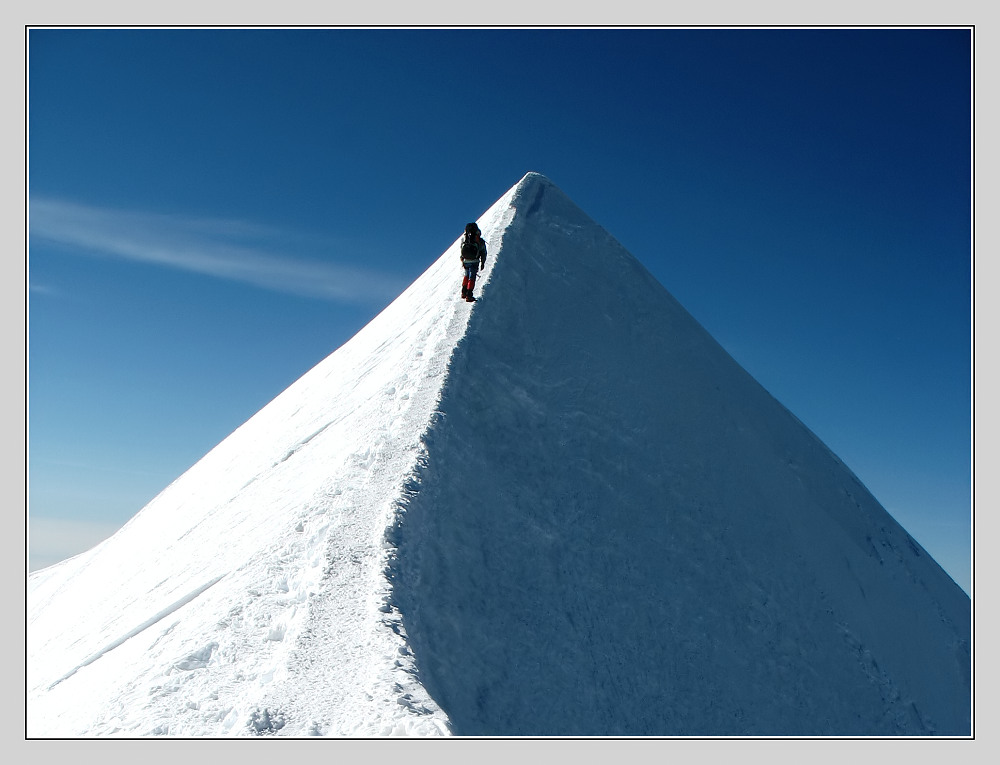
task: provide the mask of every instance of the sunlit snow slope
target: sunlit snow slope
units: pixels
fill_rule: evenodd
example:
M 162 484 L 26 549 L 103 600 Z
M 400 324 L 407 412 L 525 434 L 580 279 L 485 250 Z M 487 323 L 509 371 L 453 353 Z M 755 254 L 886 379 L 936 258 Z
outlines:
M 425 687 L 449 716 L 456 733 L 468 735 L 968 735 L 970 731 L 970 600 L 822 443 L 751 378 L 622 247 L 542 176 L 528 176 L 513 199 L 517 210 L 492 277 L 455 352 L 420 474 L 399 524 L 394 598 L 408 628 Z
M 276 733 L 284 735 L 431 735 L 447 732 L 447 719 L 414 680 L 413 660 L 385 604 L 387 595 L 385 534 L 440 392 L 452 350 L 465 329 L 472 305 L 457 299 L 462 274 L 456 241 L 413 285 L 352 339 L 292 385 L 154 499 L 117 534 L 89 552 L 30 575 L 28 585 L 27 728 L 28 736 L 151 735 L 213 736 Z M 484 236 L 496 248 L 510 216 L 510 191 L 479 219 Z
M 475 305 L 458 300 L 460 270 L 455 246 L 358 335 L 300 379 L 163 492 L 114 537 L 88 553 L 29 576 L 27 733 L 32 736 L 457 735 L 964 735 L 970 734 L 970 600 L 811 433 L 745 373 L 638 262 L 544 177 L 530 173 L 479 219 L 491 252 Z

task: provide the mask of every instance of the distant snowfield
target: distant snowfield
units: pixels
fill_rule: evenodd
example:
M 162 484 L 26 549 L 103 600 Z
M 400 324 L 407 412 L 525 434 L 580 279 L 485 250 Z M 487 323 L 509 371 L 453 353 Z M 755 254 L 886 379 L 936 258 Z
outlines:
M 27 731 L 29 737 L 138 736 L 735 735 L 968 735 L 970 731 L 970 604 L 968 598 L 817 439 L 752 380 L 633 258 L 543 177 L 529 173 L 478 221 L 491 250 L 472 305 L 461 301 L 457 242 L 361 332 L 276 398 L 159 495 L 118 533 L 88 552 L 30 575 L 28 584 Z

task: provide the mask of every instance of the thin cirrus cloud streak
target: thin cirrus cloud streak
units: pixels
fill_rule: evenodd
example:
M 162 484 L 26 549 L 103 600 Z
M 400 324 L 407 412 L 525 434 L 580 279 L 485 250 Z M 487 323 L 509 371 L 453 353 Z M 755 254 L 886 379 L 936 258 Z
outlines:
M 126 211 L 42 198 L 31 198 L 29 210 L 29 231 L 31 236 L 89 254 L 109 256 L 193 272 L 287 294 L 354 304 L 384 303 L 395 297 L 407 286 L 397 275 L 277 254 L 292 237 L 262 226 L 229 220 L 210 220 L 163 214 Z

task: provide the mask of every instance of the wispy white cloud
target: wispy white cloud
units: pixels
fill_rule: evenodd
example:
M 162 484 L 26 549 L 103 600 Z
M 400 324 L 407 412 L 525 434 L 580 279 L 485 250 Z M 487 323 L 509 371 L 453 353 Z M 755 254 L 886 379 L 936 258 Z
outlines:
M 61 292 L 56 288 L 47 284 L 39 284 L 31 283 L 29 286 L 29 292 L 34 294 L 50 296 L 58 296 Z
M 289 294 L 349 303 L 387 302 L 407 286 L 397 275 L 288 254 L 297 243 L 305 249 L 316 249 L 315 241 L 304 247 L 301 237 L 246 222 L 222 219 L 207 219 L 104 208 L 51 199 L 33 197 L 29 204 L 29 230 L 31 237 L 56 243 L 85 254 L 114 257 L 202 274 Z

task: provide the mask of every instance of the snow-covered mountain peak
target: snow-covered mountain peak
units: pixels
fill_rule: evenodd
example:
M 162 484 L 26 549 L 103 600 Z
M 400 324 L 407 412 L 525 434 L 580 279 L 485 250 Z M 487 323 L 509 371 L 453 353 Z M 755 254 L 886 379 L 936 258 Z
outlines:
M 478 219 L 490 252 L 472 304 L 459 299 L 458 239 L 391 305 L 169 486 L 115 536 L 83 555 L 31 575 L 28 596 L 28 734 L 40 736 L 119 735 L 847 735 L 968 734 L 970 729 L 970 600 L 880 506 L 836 456 L 750 377 L 628 252 L 543 175 L 529 172 Z

